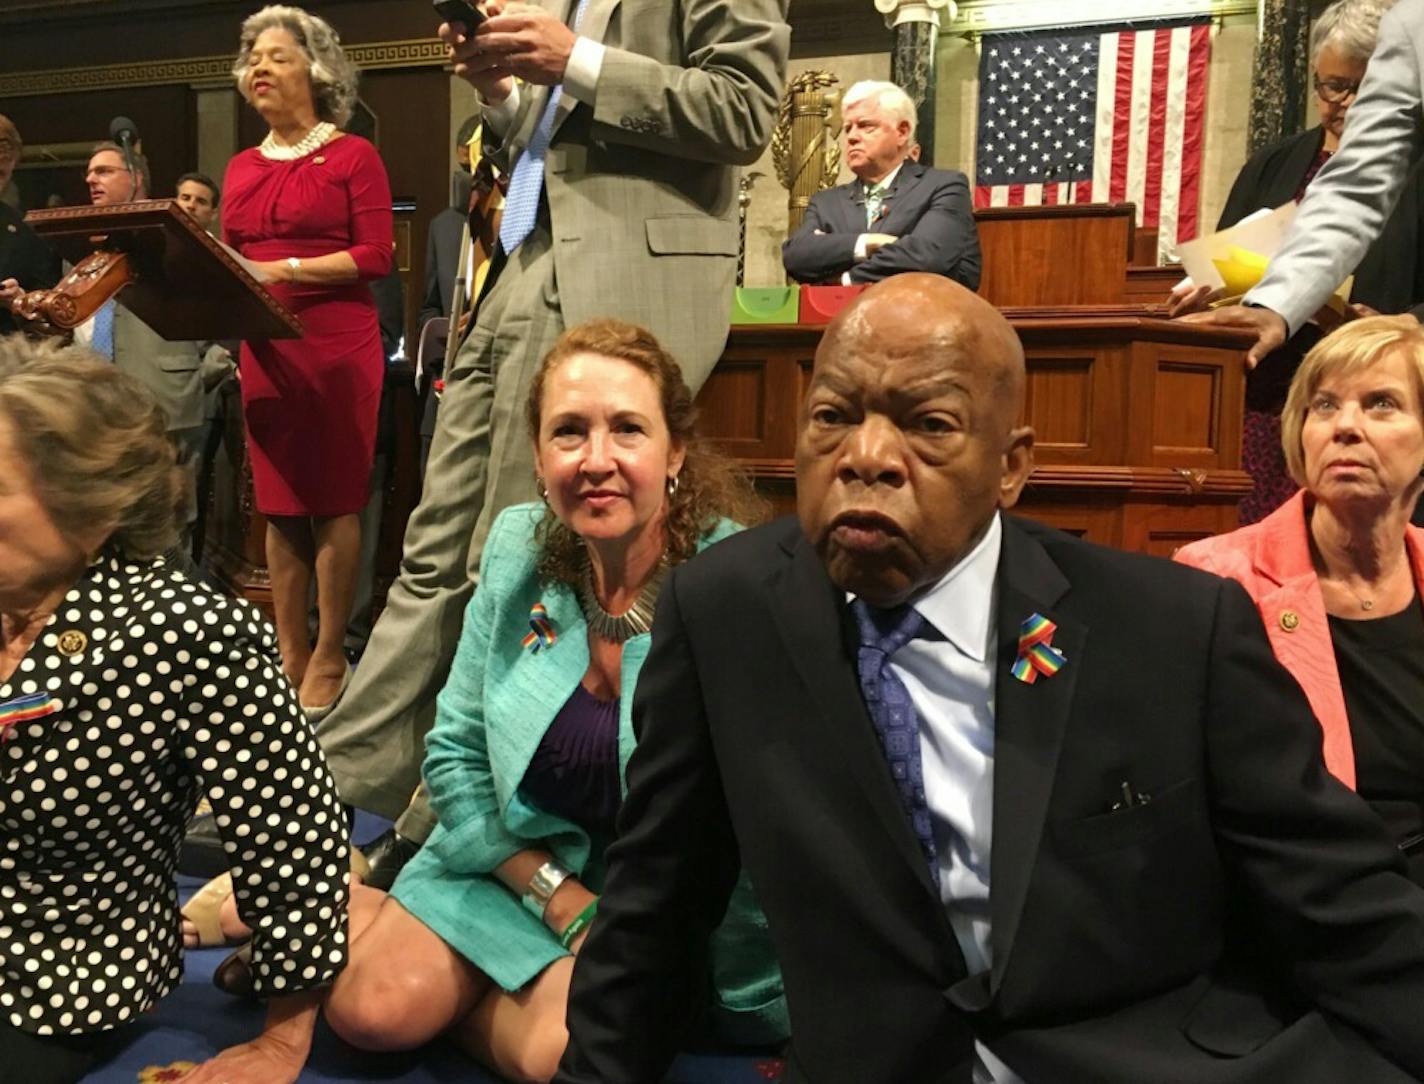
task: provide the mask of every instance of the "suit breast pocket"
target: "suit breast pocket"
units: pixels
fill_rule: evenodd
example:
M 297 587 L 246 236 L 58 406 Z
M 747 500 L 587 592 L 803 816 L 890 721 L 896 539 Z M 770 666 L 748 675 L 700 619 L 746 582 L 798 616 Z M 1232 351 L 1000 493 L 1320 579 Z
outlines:
M 1050 828 L 1055 852 L 1064 859 L 1079 859 L 1132 847 L 1144 841 L 1194 823 L 1203 816 L 1200 780 L 1189 778 L 1157 791 L 1146 801 L 1128 808 L 1081 818 L 1054 822 Z

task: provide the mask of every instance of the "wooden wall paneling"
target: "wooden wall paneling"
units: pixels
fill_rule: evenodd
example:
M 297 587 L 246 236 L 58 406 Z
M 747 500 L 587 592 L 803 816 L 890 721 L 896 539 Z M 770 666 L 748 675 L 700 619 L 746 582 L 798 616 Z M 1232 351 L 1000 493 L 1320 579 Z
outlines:
M 5 21 L 0 31 L 0 72 L 96 65 L 236 53 L 241 20 L 262 6 L 253 0 L 207 0 L 168 10 L 141 10 L 130 4 L 111 3 L 110 10 L 95 8 L 85 11 L 82 18 L 64 18 L 62 9 L 29 13 L 20 21 Z M 428 4 L 412 3 L 408 0 L 310 0 L 300 5 L 332 23 L 346 44 L 433 38 L 439 23 Z
M 450 180 L 447 167 L 450 151 L 450 115 L 449 75 L 439 69 L 394 69 L 366 73 L 361 80 L 361 98 L 378 119 L 379 148 L 396 199 L 414 199 L 415 209 L 409 220 L 410 241 L 408 273 L 404 275 L 407 353 L 413 355 L 418 330 L 414 326 L 424 288 L 424 265 L 430 221 L 448 204 Z
M 1238 524 L 1237 504 L 1235 500 L 1195 501 L 1180 498 L 1157 502 L 1132 499 L 1123 508 L 1121 548 L 1169 558 L 1182 546 L 1196 540 L 1235 530 Z
M 1051 306 L 1120 304 L 1124 293 L 1134 210 L 1131 204 L 982 208 L 975 213 L 983 259 L 980 294 L 998 306 Z
M 1185 276 L 1182 267 L 1174 264 L 1160 267 L 1154 266 L 1131 266 L 1127 268 L 1123 299 L 1125 303 L 1149 306 L 1165 306 L 1172 288 Z
M 1122 427 L 1112 422 L 1124 412 L 1128 361 L 1124 348 L 1107 343 L 1086 341 L 1060 345 L 1026 347 L 1027 386 L 1022 423 L 1034 425 L 1037 457 L 1041 462 L 1087 464 L 1109 464 L 1121 462 L 1125 451 Z
M 0 111 L 14 122 L 29 147 L 45 144 L 92 144 L 108 139 L 111 119 L 124 114 L 135 121 L 153 176 L 152 197 L 173 196 L 178 176 L 197 167 L 196 97 L 187 86 L 171 85 L 76 93 L 61 98 L 21 97 L 0 100 Z M 83 181 L 84 165 L 76 161 L 51 170 L 27 164 L 16 173 L 30 211 L 44 206 L 43 199 L 53 191 L 65 197 L 66 204 L 88 203 L 88 193 Z
M 1031 481 L 1025 489 L 1017 506 L 1011 511 L 1098 544 L 1123 549 L 1121 501 L 1110 497 L 1078 499 L 1071 504 L 1063 503 L 1061 497 Z

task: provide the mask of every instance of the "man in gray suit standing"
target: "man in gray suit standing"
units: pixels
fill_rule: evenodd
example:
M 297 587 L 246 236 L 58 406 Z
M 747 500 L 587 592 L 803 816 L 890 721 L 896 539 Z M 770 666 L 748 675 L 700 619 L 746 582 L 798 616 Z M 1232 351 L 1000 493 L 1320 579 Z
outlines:
M 770 140 L 790 49 L 785 0 L 486 0 L 479 28 L 441 27 L 458 75 L 476 86 L 484 106 L 486 150 L 512 176 L 495 264 L 471 331 L 448 372 L 422 498 L 407 527 L 401 572 L 347 694 L 322 727 L 322 744 L 347 801 L 387 816 L 400 815 L 418 781 L 424 741 L 456 646 L 488 527 L 501 508 L 536 495 L 531 449 L 522 414 L 532 372 L 564 328 L 596 316 L 614 316 L 649 327 L 679 360 L 694 390 L 707 378 L 725 343 L 738 246 L 737 167 L 756 161 Z M 423 840 L 434 821 L 419 801 L 396 825 L 401 836 Z M 394 841 L 388 837 L 377 856 L 375 882 Z
M 75 341 L 114 361 L 115 366 L 131 373 L 151 391 L 167 417 L 169 434 L 195 473 L 205 431 L 204 355 L 209 355 L 210 368 L 220 376 L 232 367 L 222 347 L 190 341 L 167 341 L 123 305 L 122 294 L 103 305 L 90 320 L 76 329 Z M 93 206 L 110 206 L 149 198 L 150 180 L 146 158 L 135 150 L 127 162 L 119 145 L 101 141 L 92 151 L 85 178 Z
M 1348 116 L 1339 150 L 1312 181 L 1281 249 L 1275 255 L 1263 280 L 1243 297 L 1243 304 L 1185 317 L 1186 321 L 1250 329 L 1258 340 L 1246 355 L 1251 368 L 1309 320 L 1355 268 L 1394 210 L 1404 183 L 1424 143 L 1424 72 L 1420 58 L 1424 45 L 1424 0 L 1401 0 L 1380 20 L 1377 44 Z

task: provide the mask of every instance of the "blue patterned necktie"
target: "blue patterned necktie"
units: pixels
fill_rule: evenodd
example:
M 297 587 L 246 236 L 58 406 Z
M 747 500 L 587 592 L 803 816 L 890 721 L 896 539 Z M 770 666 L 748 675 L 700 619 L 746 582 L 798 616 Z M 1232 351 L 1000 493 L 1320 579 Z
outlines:
M 562 85 L 555 85 L 550 90 L 546 104 L 534 133 L 515 165 L 506 195 L 499 235 L 500 242 L 506 254 L 512 254 L 533 230 L 537 217 L 538 206 L 544 179 L 544 160 L 552 138 L 556 110 L 562 94 Z M 571 29 L 577 32 L 589 0 L 579 0 Z
M 111 298 L 105 302 L 94 312 L 91 340 L 91 351 L 112 362 L 114 356 L 114 323 L 116 301 Z
M 857 667 L 861 690 L 910 825 L 928 861 L 933 879 L 937 877 L 937 850 L 925 791 L 917 714 L 905 684 L 891 667 L 890 660 L 897 650 L 926 631 L 926 622 L 913 607 L 904 606 L 889 610 L 874 608 L 857 599 L 850 605 L 860 634 Z

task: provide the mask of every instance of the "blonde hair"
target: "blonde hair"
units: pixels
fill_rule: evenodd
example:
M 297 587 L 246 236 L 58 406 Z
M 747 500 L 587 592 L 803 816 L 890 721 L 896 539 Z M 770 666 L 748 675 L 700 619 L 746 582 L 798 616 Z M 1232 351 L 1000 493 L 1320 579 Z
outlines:
M 342 127 L 351 119 L 357 99 L 358 69 L 342 49 L 339 36 L 333 27 L 323 19 L 295 6 L 268 5 L 247 18 L 242 24 L 239 51 L 232 70 L 242 97 L 251 101 L 246 85 L 251 51 L 258 37 L 266 30 L 276 28 L 285 29 L 296 40 L 307 62 L 317 119 Z
M 1308 352 L 1292 380 L 1282 412 L 1282 449 L 1289 474 L 1299 485 L 1306 485 L 1302 432 L 1311 402 L 1325 378 L 1336 374 L 1348 375 L 1370 367 L 1397 350 L 1409 360 L 1413 374 L 1417 400 L 1424 404 L 1424 328 L 1412 315 L 1370 317 L 1349 322 L 1327 336 Z
M 32 472 L 37 497 L 61 532 L 74 535 L 101 528 L 110 542 L 134 559 L 150 559 L 176 546 L 188 501 L 188 477 L 167 434 L 165 416 L 142 383 L 82 349 L 28 341 L 19 335 L 0 336 L 0 421 L 8 426 L 17 452 Z

